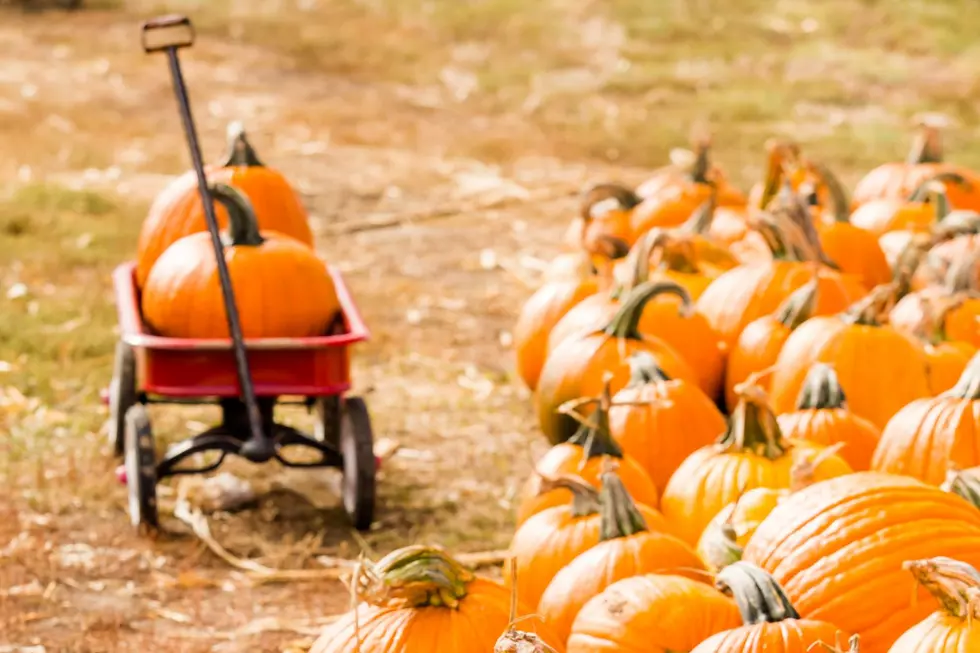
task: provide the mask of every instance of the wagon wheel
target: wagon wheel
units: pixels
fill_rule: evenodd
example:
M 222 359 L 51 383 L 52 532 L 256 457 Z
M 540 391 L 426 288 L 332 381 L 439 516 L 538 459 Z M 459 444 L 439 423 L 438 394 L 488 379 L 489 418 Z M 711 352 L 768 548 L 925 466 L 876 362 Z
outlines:
M 132 524 L 139 529 L 155 530 L 159 525 L 156 491 L 157 478 L 154 440 L 147 410 L 144 405 L 135 405 L 128 410 L 125 417 L 125 466 L 129 504 L 129 511 Z
M 114 370 L 109 391 L 109 400 L 110 420 L 108 434 L 109 443 L 116 457 L 123 455 L 125 447 L 126 416 L 129 408 L 137 403 L 135 357 L 132 347 L 120 341 L 116 346 Z
M 341 435 L 341 397 L 337 395 L 318 397 L 314 402 L 315 418 L 313 435 L 316 440 L 329 445 L 339 452 Z
M 358 397 L 349 397 L 345 399 L 340 431 L 340 448 L 343 460 L 342 496 L 344 507 L 355 528 L 362 531 L 370 528 L 374 518 L 376 487 L 376 462 L 373 449 L 373 432 L 367 407 L 363 399 Z

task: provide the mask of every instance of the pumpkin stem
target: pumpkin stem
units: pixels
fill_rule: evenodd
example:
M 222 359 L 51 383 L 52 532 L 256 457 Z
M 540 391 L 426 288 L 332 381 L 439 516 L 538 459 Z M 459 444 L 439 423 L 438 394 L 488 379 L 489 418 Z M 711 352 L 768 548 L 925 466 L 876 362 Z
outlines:
M 601 183 L 590 186 L 583 194 L 580 209 L 580 215 L 588 224 L 596 215 L 611 209 L 631 210 L 637 206 L 642 200 L 633 190 L 623 185 L 615 183 Z
M 815 363 L 809 370 L 798 397 L 796 406 L 796 410 L 830 410 L 846 408 L 846 397 L 835 371 L 832 366 L 824 363 Z
M 950 267 L 944 281 L 945 287 L 949 293 L 977 293 L 977 270 L 980 263 L 980 250 L 971 253 L 955 261 Z
M 703 184 L 711 184 L 708 174 L 711 169 L 710 155 L 711 141 L 710 136 L 702 135 L 695 138 L 694 148 L 695 158 L 693 165 L 690 172 L 690 178 L 694 183 Z
M 367 564 L 354 581 L 359 595 L 372 605 L 380 607 L 404 606 L 411 607 L 429 606 L 456 609 L 467 594 L 467 586 L 476 577 L 440 547 L 424 545 L 415 545 L 396 550 L 373 564 Z
M 243 123 L 239 121 L 230 122 L 227 128 L 227 152 L 222 167 L 235 167 L 239 166 L 250 167 L 264 167 L 256 152 L 248 140 Z
M 936 174 L 923 182 L 910 194 L 908 201 L 922 203 L 932 202 L 935 207 L 935 221 L 938 225 L 951 211 L 946 189 L 944 182 L 954 183 L 965 188 L 969 188 L 970 184 L 961 174 L 949 172 Z
M 647 524 L 629 494 L 616 471 L 618 464 L 612 461 L 607 461 L 601 476 L 600 505 L 600 541 L 604 541 L 626 537 L 648 530 Z
M 718 571 L 742 559 L 744 548 L 738 544 L 738 534 L 732 522 L 745 495 L 745 485 L 743 481 L 739 488 L 738 494 L 734 502 L 724 509 L 729 512 L 716 531 L 710 526 L 705 530 L 699 543 L 699 548 L 703 550 L 703 557 L 713 571 Z
M 577 518 L 599 513 L 599 492 L 579 476 L 567 474 L 561 474 L 553 476 L 536 473 L 539 480 L 536 495 L 541 495 L 559 489 L 565 489 L 572 493 L 571 514 Z
M 958 496 L 967 501 L 976 508 L 980 509 L 980 466 L 965 470 L 960 470 L 950 469 L 944 482 L 941 486 L 942 490 Z
M 839 442 L 820 450 L 812 450 L 804 452 L 804 456 L 793 464 L 790 471 L 790 492 L 795 492 L 810 486 L 816 482 L 815 473 L 821 464 L 833 456 L 837 455 L 845 446 L 845 442 Z
M 608 377 L 604 381 L 603 388 L 600 395 L 591 399 L 597 406 L 587 419 L 575 413 L 568 413 L 580 422 L 580 426 L 574 435 L 569 439 L 567 443 L 583 448 L 582 464 L 593 458 L 604 456 L 610 456 L 616 458 L 623 458 L 622 450 L 612 437 L 610 432 L 608 411 L 612 405 L 610 381 Z
M 939 129 L 934 125 L 930 125 L 921 121 L 917 126 L 918 130 L 906 159 L 906 165 L 915 165 L 929 163 L 941 163 L 943 159 L 941 136 Z
M 972 358 L 955 385 L 950 389 L 939 396 L 975 401 L 980 400 L 980 351 L 972 357 Z
M 827 644 L 821 640 L 810 646 L 806 651 L 809 653 L 818 645 L 828 653 L 860 653 L 860 635 L 852 635 L 848 641 L 848 648 L 845 652 L 840 637 L 840 631 L 835 636 L 836 641 L 834 645 Z
M 713 221 L 715 212 L 717 208 L 717 186 L 711 182 L 712 192 L 708 199 L 699 206 L 686 221 L 676 229 L 680 232 L 695 235 L 706 235 L 710 232 L 710 227 Z
M 893 283 L 883 284 L 875 288 L 865 297 L 852 304 L 840 317 L 846 324 L 881 327 L 887 320 L 888 313 L 895 304 L 895 299 L 897 284 Z
M 831 212 L 836 222 L 849 223 L 850 206 L 845 188 L 839 179 L 827 166 L 818 162 L 808 161 L 807 165 L 818 180 L 827 190 L 830 197 Z
M 980 575 L 975 568 L 966 563 L 946 557 L 935 557 L 928 559 L 906 561 L 902 567 L 911 572 L 917 582 L 931 593 L 949 614 L 964 619 L 969 617 L 970 591 L 980 591 Z
M 750 377 L 746 382 L 739 384 L 734 388 L 739 400 L 729 419 L 726 431 L 718 440 L 718 445 L 723 452 L 740 453 L 750 453 L 770 459 L 775 460 L 785 455 L 792 445 L 785 440 L 764 390 Z
M 656 358 L 648 352 L 638 351 L 631 355 L 628 360 L 631 375 L 628 383 L 627 388 L 635 388 L 647 385 L 667 382 L 671 379 L 661 368 Z
M 798 155 L 798 147 L 793 143 L 775 139 L 771 139 L 765 144 L 768 155 L 766 172 L 763 189 L 757 209 L 766 210 L 771 201 L 776 197 L 785 175 L 785 169 L 788 163 Z
M 257 219 L 251 203 L 243 192 L 227 184 L 217 183 L 211 186 L 211 191 L 213 198 L 225 207 L 229 215 L 228 235 L 224 238 L 226 246 L 238 247 L 243 246 L 259 246 L 265 241 L 259 230 Z
M 753 625 L 765 623 L 777 623 L 784 620 L 801 618 L 776 580 L 769 574 L 755 565 L 739 560 L 722 570 L 717 575 L 716 586 L 719 590 L 732 596 L 738 606 L 745 625 Z
M 798 249 L 799 260 L 819 262 L 834 269 L 839 269 L 838 265 L 827 256 L 822 247 L 819 236 L 813 223 L 811 209 L 797 192 L 793 190 L 788 180 L 784 184 L 779 196 L 779 206 L 772 211 L 783 220 L 785 230 L 793 233 L 795 237 L 792 242 Z
M 551 647 L 543 641 L 535 634 L 516 630 L 511 627 L 497 640 L 493 649 L 494 653 L 558 653 L 555 649 Z
M 794 330 L 812 317 L 815 310 L 819 287 L 818 280 L 815 275 L 811 280 L 789 295 L 778 308 L 774 315 L 777 321 L 791 330 Z
M 692 311 L 693 303 L 688 291 L 675 282 L 669 281 L 651 282 L 647 281 L 631 289 L 622 301 L 618 309 L 602 332 L 611 337 L 622 339 L 642 340 L 644 336 L 637 330 L 646 304 L 661 294 L 671 294 L 680 298 L 682 302 L 681 310 L 687 312 Z

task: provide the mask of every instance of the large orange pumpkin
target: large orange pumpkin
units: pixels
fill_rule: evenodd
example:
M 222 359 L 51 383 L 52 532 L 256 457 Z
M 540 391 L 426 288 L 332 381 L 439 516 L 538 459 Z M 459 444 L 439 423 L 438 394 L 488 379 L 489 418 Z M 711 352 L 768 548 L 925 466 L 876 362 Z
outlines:
M 875 451 L 872 468 L 878 471 L 911 476 L 934 485 L 945 482 L 948 469 L 964 469 L 980 465 L 980 354 L 976 354 L 954 388 L 936 397 L 916 399 L 898 411 L 887 424 Z
M 224 253 L 245 338 L 282 337 L 306 337 L 324 334 L 338 315 L 339 303 L 332 278 L 324 264 L 309 247 L 292 238 L 271 231 L 259 232 L 251 203 L 241 191 L 224 184 L 215 184 L 214 195 L 227 209 L 229 226 Z M 161 255 L 147 277 L 141 298 L 144 317 L 148 325 L 159 334 L 179 338 L 227 338 L 229 332 L 211 237 L 207 231 L 183 237 L 174 243 Z
M 260 229 L 280 232 L 312 247 L 314 241 L 305 209 L 287 180 L 277 171 L 262 165 L 239 123 L 233 123 L 229 128 L 229 154 L 220 165 L 207 167 L 208 182 L 229 184 L 245 194 L 253 206 Z M 153 265 L 168 247 L 182 237 L 208 230 L 198 188 L 197 176 L 191 170 L 173 181 L 154 201 L 142 226 L 137 245 L 136 279 L 139 286 L 143 287 Z M 229 222 L 226 208 L 217 204 L 215 208 L 220 228 L 225 228 Z
M 585 604 L 575 618 L 567 644 L 567 653 L 668 653 L 690 650 L 711 635 L 739 626 L 742 622 L 737 606 L 734 601 L 709 585 L 683 576 L 664 574 L 632 576 L 615 582 Z
M 649 475 L 654 484 L 659 488 L 665 487 L 670 477 L 681 463 L 698 448 L 712 444 L 725 429 L 725 418 L 710 399 L 695 385 L 680 379 L 670 379 L 659 366 L 655 358 L 645 353 L 636 353 L 630 359 L 631 376 L 629 384 L 614 396 L 609 411 L 609 426 L 611 435 L 619 444 Z
M 712 636 L 694 648 L 691 653 L 809 653 L 821 644 L 831 644 L 840 638 L 840 630 L 837 625 L 831 622 L 802 618 L 775 579 L 757 566 L 742 562 L 736 562 L 718 573 L 717 586 L 733 596 L 739 608 L 745 625 Z
M 569 338 L 550 352 L 540 375 L 535 396 L 535 404 L 541 430 L 552 443 L 564 442 L 576 432 L 577 424 L 573 418 L 557 411 L 565 402 L 583 397 L 598 396 L 604 383 L 604 373 L 612 373 L 611 392 L 616 393 L 629 381 L 629 356 L 638 351 L 646 351 L 655 356 L 663 369 L 674 378 L 680 378 L 696 383 L 698 378 L 695 372 L 679 353 L 661 339 L 643 335 L 639 329 L 639 323 L 647 303 L 660 292 L 660 287 L 651 281 L 638 286 L 628 293 L 610 320 L 600 328 L 582 337 Z
M 511 592 L 499 582 L 475 576 L 441 549 L 425 546 L 411 546 L 393 552 L 375 564 L 368 565 L 366 572 L 355 578 L 359 596 L 365 603 L 325 628 L 312 646 L 312 653 L 494 653 L 495 643 L 511 622 Z M 521 628 L 535 634 L 559 653 L 564 651 L 563 640 L 536 616 L 521 620 Z M 518 616 L 532 614 L 528 606 L 519 604 L 513 608 Z
M 608 471 L 603 474 L 600 513 L 602 517 L 600 543 L 576 557 L 555 576 L 542 595 L 537 612 L 545 622 L 552 626 L 562 642 L 567 640 L 576 616 L 586 603 L 613 583 L 627 577 L 650 573 L 674 573 L 697 578 L 704 570 L 704 565 L 690 547 L 674 536 L 650 530 L 614 471 Z
M 801 614 L 808 618 L 827 621 L 861 637 L 863 652 L 882 653 L 906 630 L 933 611 L 925 591 L 910 594 L 907 574 L 901 567 L 906 560 L 941 555 L 959 558 L 973 565 L 980 563 L 980 511 L 958 497 L 910 478 L 871 472 L 860 472 L 821 482 L 790 495 L 762 522 L 746 546 L 742 559 L 757 565 L 772 574 Z

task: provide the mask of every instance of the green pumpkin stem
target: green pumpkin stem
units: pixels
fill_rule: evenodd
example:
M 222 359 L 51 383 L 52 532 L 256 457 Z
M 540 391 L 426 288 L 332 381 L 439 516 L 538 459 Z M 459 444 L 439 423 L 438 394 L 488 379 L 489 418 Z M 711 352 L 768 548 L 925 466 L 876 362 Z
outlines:
M 717 443 L 721 451 L 735 453 L 751 453 L 774 461 L 785 455 L 792 445 L 784 439 L 775 414 L 769 405 L 764 392 L 756 385 L 752 385 L 751 380 L 736 387 L 736 391 L 739 395 L 739 400 L 728 421 L 726 432 L 722 434 Z
M 798 397 L 796 406 L 796 410 L 830 410 L 846 408 L 846 398 L 835 371 L 831 366 L 824 363 L 816 363 L 809 370 Z
M 630 379 L 627 385 L 628 388 L 636 388 L 651 384 L 666 382 L 671 378 L 663 371 L 655 357 L 648 352 L 641 351 L 633 354 L 629 357 L 628 362 L 630 370 Z
M 930 592 L 950 615 L 963 619 L 976 616 L 971 609 L 971 604 L 980 589 L 980 573 L 969 564 L 945 556 L 927 559 L 907 561 L 902 566 L 910 572 L 919 584 Z
M 980 468 L 975 467 L 967 470 L 949 470 L 945 481 L 940 488 L 945 491 L 956 495 L 964 499 L 976 508 L 980 509 Z
M 227 151 L 225 159 L 221 165 L 223 167 L 265 167 L 247 138 L 244 126 L 241 122 L 236 121 L 229 124 L 227 130 Z
M 601 475 L 600 506 L 600 541 L 604 541 L 631 536 L 648 530 L 647 524 L 627 491 L 613 465 L 608 465 Z
M 669 281 L 651 282 L 647 281 L 631 289 L 622 300 L 618 309 L 602 332 L 611 337 L 622 339 L 642 340 L 643 337 L 638 328 L 644 309 L 648 302 L 663 294 L 673 294 L 682 300 L 682 311 L 691 311 L 693 302 L 687 290 L 675 282 Z
M 466 597 L 468 584 L 476 578 L 470 571 L 439 547 L 419 545 L 406 547 L 392 552 L 376 563 L 370 565 L 355 579 L 358 589 L 358 595 L 373 605 L 387 607 L 396 604 L 412 607 L 443 607 L 456 609 L 462 599 Z
M 577 518 L 597 514 L 600 506 L 599 493 L 596 489 L 580 477 L 567 474 L 563 474 L 552 477 L 539 474 L 538 495 L 561 489 L 567 490 L 572 493 L 571 508 L 572 516 Z
M 217 183 L 211 186 L 211 191 L 213 198 L 225 207 L 229 215 L 228 233 L 224 240 L 226 245 L 234 247 L 247 246 L 259 246 L 265 241 L 260 232 L 254 209 L 247 196 L 239 190 L 227 184 Z
M 955 385 L 950 389 L 939 396 L 975 401 L 980 400 L 980 351 L 972 357 L 972 358 Z
M 767 623 L 777 623 L 785 620 L 801 618 L 782 588 L 772 576 L 755 565 L 742 561 L 738 561 L 721 570 L 717 576 L 716 587 L 723 592 L 732 596 L 738 607 L 745 625 L 753 625 Z
M 774 314 L 775 320 L 793 331 L 813 316 L 819 291 L 819 280 L 815 277 L 789 295 L 782 303 Z

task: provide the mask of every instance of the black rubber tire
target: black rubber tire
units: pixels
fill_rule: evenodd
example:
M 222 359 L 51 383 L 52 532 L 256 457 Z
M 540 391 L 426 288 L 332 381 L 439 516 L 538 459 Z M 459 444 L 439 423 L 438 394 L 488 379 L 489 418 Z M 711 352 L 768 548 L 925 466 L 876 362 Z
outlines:
M 313 406 L 315 419 L 314 424 L 313 437 L 317 440 L 333 447 L 336 451 L 340 451 L 341 429 L 341 397 L 335 395 L 316 398 Z
M 376 463 L 373 446 L 374 438 L 368 410 L 365 401 L 358 397 L 349 397 L 345 399 L 340 432 L 340 448 L 343 460 L 342 498 L 345 511 L 356 529 L 362 531 L 368 530 L 373 523 L 376 499 Z
M 131 524 L 137 529 L 155 531 L 159 525 L 159 521 L 156 488 L 157 481 L 155 444 L 150 423 L 148 411 L 145 406 L 138 404 L 128 410 L 125 417 L 126 424 L 125 437 L 125 465 Z
M 118 457 L 124 456 L 125 447 L 126 415 L 130 407 L 136 405 L 138 400 L 136 384 L 136 374 L 135 355 L 132 347 L 120 341 L 116 346 L 114 370 L 109 390 L 109 405 L 110 419 L 108 431 L 108 440 L 114 455 Z

